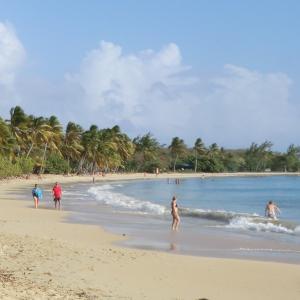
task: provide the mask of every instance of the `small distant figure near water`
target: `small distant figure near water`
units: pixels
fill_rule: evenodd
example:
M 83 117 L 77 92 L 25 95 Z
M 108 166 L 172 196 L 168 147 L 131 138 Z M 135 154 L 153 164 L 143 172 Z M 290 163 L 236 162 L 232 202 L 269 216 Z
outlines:
M 39 202 L 40 199 L 41 201 L 42 197 L 42 191 L 38 186 L 36 183 L 34 187 L 32 190 L 32 194 L 34 201 L 35 208 L 38 208 Z
M 271 219 L 277 220 L 278 215 L 280 214 L 280 210 L 276 204 L 275 204 L 271 201 L 269 201 L 266 206 L 265 211 L 265 216 L 269 218 L 273 218 Z
M 93 183 L 95 183 L 95 177 L 93 177 Z
M 176 179 L 175 180 L 175 184 L 180 184 L 180 180 L 178 178 Z
M 53 187 L 52 192 L 54 200 L 53 198 L 53 200 L 55 204 L 55 210 L 57 207 L 57 203 L 58 205 L 58 209 L 60 209 L 60 203 L 62 195 L 62 191 L 61 187 L 58 183 L 57 181 Z
M 173 219 L 172 224 L 172 230 L 177 231 L 178 231 L 178 227 L 180 222 L 180 219 L 178 209 L 177 200 L 175 196 L 173 196 L 171 204 L 171 214 Z

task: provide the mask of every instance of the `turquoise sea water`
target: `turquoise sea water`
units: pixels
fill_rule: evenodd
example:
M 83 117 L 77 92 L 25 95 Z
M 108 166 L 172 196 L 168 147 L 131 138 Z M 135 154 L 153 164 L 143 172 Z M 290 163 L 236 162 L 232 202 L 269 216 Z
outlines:
M 213 256 L 235 256 L 239 257 L 244 255 L 286 261 L 300 262 L 300 176 L 271 176 L 269 177 L 250 177 L 198 178 L 181 179 L 180 184 L 176 184 L 174 179 L 163 179 L 111 182 L 73 185 L 65 190 L 64 199 L 65 208 L 78 212 L 72 217 L 81 222 L 98 223 L 120 233 L 125 233 L 133 238 L 126 243 L 130 246 L 159 249 L 165 250 L 174 248 L 178 253 L 189 253 L 197 255 L 206 255 L 214 252 Z M 173 194 L 177 197 L 180 210 L 181 222 L 180 232 L 175 235 L 170 232 L 170 204 Z M 264 217 L 265 204 L 272 199 L 281 209 L 279 220 L 275 221 Z M 230 250 L 231 254 L 225 254 Z
M 182 179 L 179 185 L 175 184 L 173 179 L 168 185 L 166 180 L 156 181 L 141 181 L 129 183 L 123 185 L 115 188 L 115 190 L 134 197 L 168 206 L 172 195 L 176 195 L 181 207 L 217 210 L 221 210 L 263 215 L 265 206 L 268 200 L 274 200 L 282 210 L 281 219 L 291 220 L 300 223 L 300 177 L 233 177 L 235 178 Z

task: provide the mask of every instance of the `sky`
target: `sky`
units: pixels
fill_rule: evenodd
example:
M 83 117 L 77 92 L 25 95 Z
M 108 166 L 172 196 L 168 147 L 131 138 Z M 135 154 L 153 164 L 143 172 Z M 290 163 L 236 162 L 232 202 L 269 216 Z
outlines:
M 246 148 L 253 142 L 261 143 L 267 140 L 272 141 L 274 150 L 285 151 L 290 144 L 300 145 L 300 131 L 298 125 L 300 118 L 300 38 L 300 1 L 287 0 L 239 1 L 228 0 L 210 1 L 200 0 L 104 1 L 64 0 L 58 1 L 18 0 L 0 0 L 0 117 L 8 118 L 10 108 L 19 104 L 28 114 L 47 116 L 56 115 L 65 126 L 70 121 L 78 123 L 86 129 L 94 123 L 101 129 L 117 125 L 132 138 L 150 132 L 162 144 L 169 145 L 173 137 L 179 136 L 191 147 L 199 136 L 208 145 L 215 142 L 226 148 Z

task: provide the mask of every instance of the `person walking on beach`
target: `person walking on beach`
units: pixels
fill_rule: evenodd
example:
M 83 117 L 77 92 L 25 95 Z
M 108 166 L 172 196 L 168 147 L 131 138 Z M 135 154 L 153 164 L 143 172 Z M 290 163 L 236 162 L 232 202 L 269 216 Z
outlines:
M 61 186 L 57 183 L 59 182 L 56 182 L 52 190 L 52 192 L 55 204 L 55 210 L 57 207 L 57 203 L 58 205 L 58 209 L 60 209 L 60 203 L 62 195 L 62 191 Z
M 41 200 L 42 198 L 42 191 L 37 185 L 36 183 L 34 187 L 32 190 L 32 194 L 34 201 L 35 208 L 38 208 L 40 198 Z
M 173 196 L 171 204 L 171 214 L 173 219 L 172 224 L 172 230 L 177 231 L 178 231 L 178 227 L 180 222 L 180 218 L 179 216 L 178 209 L 177 200 L 175 196 Z
M 277 216 L 279 215 L 280 211 L 280 210 L 276 204 L 275 204 L 271 201 L 269 201 L 266 206 L 265 211 L 265 216 L 269 218 L 271 218 L 275 220 L 277 220 Z

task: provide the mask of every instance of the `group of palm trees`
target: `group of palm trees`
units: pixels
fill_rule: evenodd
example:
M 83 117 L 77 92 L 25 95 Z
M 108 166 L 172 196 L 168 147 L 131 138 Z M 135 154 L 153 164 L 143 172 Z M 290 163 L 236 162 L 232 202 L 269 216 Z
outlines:
M 285 154 L 271 152 L 272 143 L 268 142 L 258 145 L 254 143 L 247 149 L 226 151 L 215 143 L 207 147 L 200 138 L 197 138 L 192 149 L 186 146 L 183 139 L 176 137 L 172 139 L 170 145 L 161 145 L 150 133 L 131 139 L 117 126 L 111 128 L 99 129 L 96 125 L 92 125 L 88 130 L 84 130 L 81 126 L 73 122 L 69 122 L 64 130 L 57 117 L 53 116 L 47 118 L 40 116 L 27 115 L 19 105 L 10 109 L 10 118 L 6 120 L 0 118 L 0 157 L 12 163 L 21 158 L 25 161 L 32 162 L 32 170 L 39 173 L 50 172 L 49 161 L 53 158 L 65 168 L 58 168 L 59 172 L 93 173 L 99 171 L 143 171 L 153 172 L 158 168 L 164 171 L 175 171 L 181 166 L 195 172 L 199 171 L 210 172 L 233 171 L 264 171 L 267 167 L 271 167 L 275 170 L 299 170 L 299 148 L 291 145 Z
M 108 129 L 99 130 L 94 124 L 86 131 L 78 124 L 71 122 L 67 124 L 65 131 L 56 116 L 51 116 L 50 118 L 38 117 L 31 115 L 27 115 L 19 105 L 10 109 L 10 119 L 6 120 L 0 119 L 0 154 L 13 160 L 16 157 L 23 157 L 32 159 L 40 173 L 44 171 L 47 155 L 54 154 L 64 159 L 68 165 L 68 171 L 71 171 L 71 165 L 77 164 L 77 171 L 82 171 L 85 167 L 93 172 L 99 169 L 112 169 L 121 166 L 134 153 L 134 145 L 125 133 L 121 133 L 119 126 Z
M 0 155 L 12 161 L 19 157 L 30 159 L 34 162 L 34 166 L 38 172 L 43 173 L 45 169 L 47 158 L 53 154 L 67 162 L 68 168 L 68 172 L 95 172 L 101 170 L 113 171 L 126 169 L 126 166 L 135 166 L 136 170 L 143 171 L 143 166 L 150 161 L 157 161 L 161 147 L 156 139 L 149 133 L 141 137 L 137 137 L 132 140 L 124 133 L 122 133 L 119 126 L 115 126 L 111 128 L 99 129 L 96 125 L 92 125 L 86 132 L 81 126 L 73 122 L 69 122 L 64 130 L 57 117 L 53 116 L 47 118 L 40 116 L 27 115 L 19 105 L 10 109 L 10 119 L 6 120 L 0 119 Z M 175 170 L 178 159 L 187 149 L 182 139 L 175 137 L 169 148 L 169 152 L 174 159 L 173 168 Z

